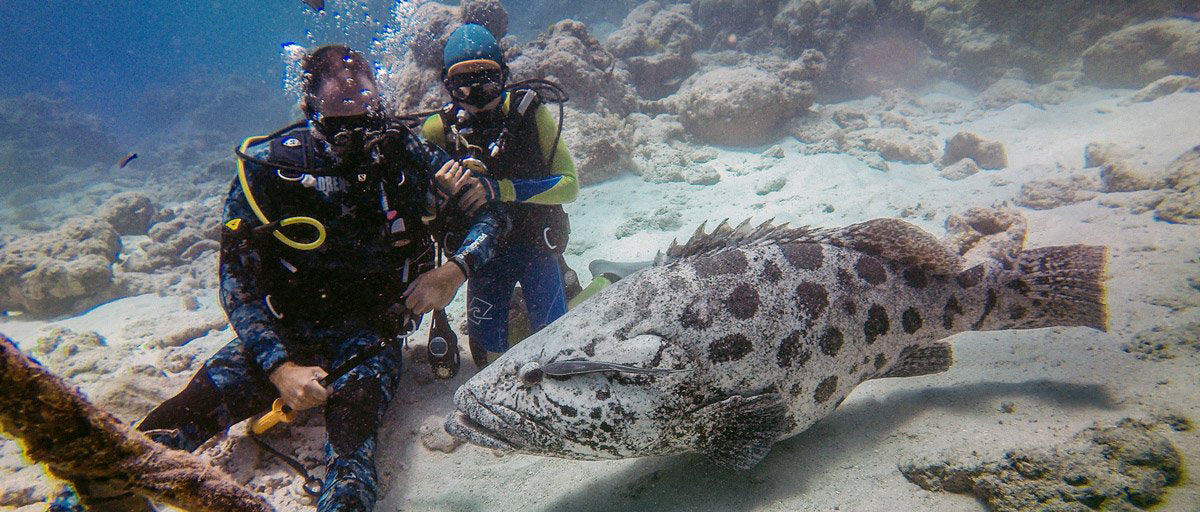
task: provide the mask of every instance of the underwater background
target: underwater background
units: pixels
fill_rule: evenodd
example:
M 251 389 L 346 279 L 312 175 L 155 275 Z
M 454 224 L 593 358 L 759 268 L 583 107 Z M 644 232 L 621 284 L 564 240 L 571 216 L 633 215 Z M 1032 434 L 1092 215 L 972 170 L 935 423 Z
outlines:
M 380 72 L 391 110 L 403 114 L 438 107 L 446 98 L 438 80 L 442 40 L 465 19 L 499 34 L 515 79 L 549 78 L 569 93 L 563 132 L 584 186 L 568 211 L 573 227 L 565 259 L 586 284 L 591 260 L 646 260 L 707 222 L 751 220 L 834 227 L 881 217 L 902 218 L 948 240 L 1014 211 L 1024 220 L 1026 247 L 1087 243 L 1108 245 L 1109 332 L 1072 328 L 966 333 L 953 337 L 956 365 L 946 374 L 865 382 L 828 418 L 776 447 L 759 467 L 733 474 L 696 455 L 600 462 L 503 455 L 449 440 L 441 430 L 454 390 L 477 370 L 468 362 L 453 381 L 434 380 L 423 357 L 426 325 L 406 348 L 405 375 L 380 436 L 381 510 L 1036 510 L 1053 506 L 1084 511 L 1080 496 L 1109 507 L 1200 510 L 1200 486 L 1184 469 L 1200 457 L 1200 439 L 1192 425 L 1200 412 L 1200 62 L 1200 2 L 1193 0 L 693 0 L 689 2 L 464 0 L 460 3 L 330 0 L 320 13 L 300 1 L 90 2 L 3 0 L 0 11 L 0 332 L 124 422 L 134 422 L 182 387 L 208 356 L 233 337 L 216 294 L 221 205 L 234 173 L 233 146 L 247 136 L 267 134 L 296 119 L 295 63 L 302 49 L 338 41 L 366 51 Z M 286 512 L 313 509 L 289 467 L 260 453 L 237 426 L 198 452 Z M 0 510 L 41 511 L 60 485 L 7 438 L 0 443 Z M 270 440 L 313 468 L 321 459 L 323 415 L 311 413 Z M 462 292 L 447 311 L 461 336 Z M 1084 483 L 1063 473 L 1090 467 Z

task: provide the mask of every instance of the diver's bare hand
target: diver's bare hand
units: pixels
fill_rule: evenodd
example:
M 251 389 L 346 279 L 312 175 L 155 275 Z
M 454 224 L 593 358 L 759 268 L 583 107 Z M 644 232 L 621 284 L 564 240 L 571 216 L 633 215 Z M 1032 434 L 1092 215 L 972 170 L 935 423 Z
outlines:
M 488 201 L 488 196 L 486 187 L 478 178 L 468 175 L 468 179 L 464 185 L 468 188 L 459 199 L 458 204 L 461 209 L 469 214 L 473 214 Z
M 456 194 L 461 186 L 464 176 L 469 176 L 470 171 L 459 162 L 454 160 L 450 160 L 445 163 L 434 176 L 435 182 L 442 193 L 452 197 Z
M 413 313 L 418 315 L 426 313 L 435 309 L 443 309 L 450 303 L 458 289 L 466 279 L 458 265 L 448 264 L 436 268 L 418 276 L 408 287 L 404 293 L 406 307 Z
M 328 399 L 329 391 L 318 382 L 328 374 L 321 368 L 314 366 L 300 366 L 290 362 L 285 362 L 272 371 L 269 377 L 270 382 L 277 388 L 284 403 L 294 410 L 298 411 L 308 409 L 322 405 Z

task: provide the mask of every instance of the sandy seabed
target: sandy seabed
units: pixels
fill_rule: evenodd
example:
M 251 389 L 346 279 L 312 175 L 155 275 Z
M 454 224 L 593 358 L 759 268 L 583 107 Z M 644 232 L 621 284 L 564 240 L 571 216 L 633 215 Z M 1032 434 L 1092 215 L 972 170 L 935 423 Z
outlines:
M 1121 349 L 1142 331 L 1200 320 L 1200 294 L 1187 280 L 1200 274 L 1200 226 L 1168 223 L 1119 205 L 1124 194 L 1101 194 L 1095 199 L 1047 210 L 1019 209 L 1028 219 L 1027 247 L 1083 243 L 1108 245 L 1109 333 L 1077 328 L 969 333 L 954 336 L 955 366 L 942 375 L 864 382 L 834 413 L 804 433 L 778 443 L 761 465 L 740 474 L 717 467 L 700 455 L 596 462 L 504 455 L 468 445 L 448 453 L 428 450 L 420 441 L 422 428 L 435 428 L 452 408 L 451 393 L 475 372 L 465 353 L 463 371 L 452 382 L 433 381 L 425 363 L 409 364 L 379 437 L 380 510 L 528 511 L 713 510 L 800 511 L 985 510 L 973 496 L 928 492 L 905 480 L 896 466 L 920 457 L 974 452 L 987 459 L 998 459 L 1011 448 L 1055 445 L 1090 425 L 1169 412 L 1200 420 L 1200 352 L 1180 350 L 1173 359 L 1140 359 Z M 1129 151 L 1141 167 L 1161 174 L 1172 160 L 1200 142 L 1200 93 L 1180 93 L 1141 103 L 1122 103 L 1133 91 L 1080 90 L 1069 102 L 1043 107 L 1021 104 L 948 123 L 942 115 L 910 119 L 935 128 L 943 139 L 965 130 L 1005 144 L 1009 166 L 956 181 L 943 179 L 932 165 L 895 164 L 886 173 L 841 154 L 801 155 L 799 142 L 789 137 L 780 141 L 784 158 L 771 158 L 754 151 L 720 149 L 715 165 L 723 171 L 714 185 L 650 184 L 633 175 L 586 187 L 568 208 L 574 229 L 567 259 L 586 281 L 589 260 L 648 260 L 674 238 L 686 239 L 701 221 L 774 219 L 795 225 L 840 226 L 873 218 L 902 216 L 940 236 L 946 216 L 974 206 L 1010 206 L 1025 181 L 1084 173 L 1084 147 L 1091 142 L 1112 142 Z M 72 367 L 89 357 L 108 372 L 78 381 L 82 389 L 108 408 L 103 399 L 151 404 L 179 390 L 202 361 L 234 335 L 220 324 L 222 317 L 213 289 L 193 312 L 185 309 L 177 297 L 138 296 L 108 303 L 77 317 L 50 322 L 0 319 L 0 329 L 26 349 L 55 327 L 100 333 L 108 345 L 80 354 Z M 256 449 L 239 424 L 201 451 L 255 490 L 269 495 L 280 511 L 311 510 L 312 504 L 289 469 Z M 0 443 L 0 494 L 30 503 L 10 510 L 44 510 L 44 503 L 31 503 L 53 487 L 42 471 L 25 463 L 15 442 Z M 310 413 L 271 440 L 312 467 L 319 465 L 323 427 L 321 414 Z M 96 396 L 106 383 L 147 367 L 160 369 L 159 388 Z M 1185 477 L 1155 511 L 1195 511 L 1200 505 L 1200 483 Z M 630 218 L 664 213 L 682 219 L 674 231 L 644 230 L 617 239 L 618 229 Z M 1200 460 L 1200 433 L 1165 432 L 1187 462 Z M 953 87 L 927 92 L 923 99 L 969 105 Z M 181 345 L 155 343 L 190 328 L 203 334 Z M 761 182 L 781 178 L 786 185 L 759 196 Z M 448 310 L 452 318 L 462 318 L 462 293 Z M 424 327 L 406 351 L 423 350 Z

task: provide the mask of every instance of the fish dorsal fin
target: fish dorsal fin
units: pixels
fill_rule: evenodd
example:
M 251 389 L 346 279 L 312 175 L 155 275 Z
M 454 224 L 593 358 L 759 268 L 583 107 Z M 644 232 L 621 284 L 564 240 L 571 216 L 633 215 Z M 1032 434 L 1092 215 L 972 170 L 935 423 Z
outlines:
M 703 256 L 731 247 L 753 247 L 761 245 L 811 242 L 828 244 L 866 252 L 903 265 L 917 265 L 934 274 L 948 275 L 957 273 L 963 268 L 963 258 L 931 234 L 912 224 L 899 219 L 879 218 L 837 229 L 801 227 L 793 228 L 785 224 L 774 224 L 769 220 L 755 227 L 744 221 L 734 229 L 724 220 L 710 233 L 705 232 L 706 223 L 702 223 L 688 241 L 682 245 L 674 241 L 665 253 L 660 253 L 654 261 L 660 265 L 684 259 Z
M 929 346 L 919 347 L 909 347 L 904 349 L 899 356 L 897 362 L 884 373 L 874 378 L 910 377 L 935 374 L 946 371 L 951 367 L 953 360 L 952 347 L 947 343 L 941 342 Z
M 866 252 L 903 265 L 916 265 L 933 274 L 946 275 L 956 274 L 963 269 L 964 261 L 962 257 L 931 234 L 915 225 L 899 219 L 880 218 L 829 231 L 826 243 Z
M 824 230 L 817 230 L 806 227 L 792 228 L 785 224 L 772 224 L 773 218 L 755 226 L 751 225 L 748 218 L 736 227 L 731 227 L 726 218 L 711 232 L 705 232 L 706 222 L 701 224 L 688 241 L 681 245 L 676 239 L 664 254 L 660 252 L 656 257 L 655 262 L 660 265 L 684 259 L 704 256 L 730 247 L 751 247 L 766 244 L 786 243 L 796 241 L 817 241 Z
M 692 413 L 688 421 L 700 426 L 697 449 L 707 455 L 717 464 L 739 470 L 746 470 L 756 465 L 765 457 L 776 440 L 785 432 L 787 425 L 787 405 L 779 393 L 769 392 L 749 397 L 736 395 L 704 407 Z

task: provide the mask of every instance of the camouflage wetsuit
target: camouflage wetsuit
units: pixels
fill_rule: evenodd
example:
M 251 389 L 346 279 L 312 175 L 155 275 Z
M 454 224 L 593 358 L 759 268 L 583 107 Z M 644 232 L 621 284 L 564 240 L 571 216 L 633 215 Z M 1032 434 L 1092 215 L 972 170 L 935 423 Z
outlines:
M 366 167 L 334 175 L 306 177 L 246 161 L 244 170 L 254 201 L 271 221 L 302 215 L 318 219 L 324 225 L 328 238 L 316 250 L 298 250 L 285 245 L 271 235 L 255 237 L 238 236 L 262 224 L 238 179 L 233 183 L 225 205 L 220 272 L 220 300 L 238 337 L 212 356 L 183 391 L 151 411 L 138 427 L 142 431 L 159 430 L 150 437 L 170 446 L 191 451 L 231 425 L 269 409 L 278 392 L 267 376 L 283 362 L 333 369 L 361 349 L 414 328 L 421 318 L 403 326 L 398 303 L 408 283 L 435 264 L 431 236 L 421 219 L 439 201 L 428 191 L 432 174 L 448 157 L 404 130 L 404 141 L 388 152 L 388 168 Z M 327 471 L 317 511 L 371 511 L 377 498 L 377 478 L 374 461 L 377 428 L 396 387 L 401 367 L 399 344 L 394 344 L 334 382 L 325 408 L 327 439 L 325 448 Z M 250 146 L 248 153 L 262 160 L 310 168 L 330 166 L 323 144 L 313 140 L 305 127 Z M 480 209 L 459 252 L 469 267 L 480 267 L 493 257 L 496 239 L 508 229 L 507 212 L 497 202 Z M 300 243 L 314 239 L 316 230 L 306 226 L 283 227 L 284 234 Z M 230 230 L 228 222 L 237 220 L 237 230 Z

